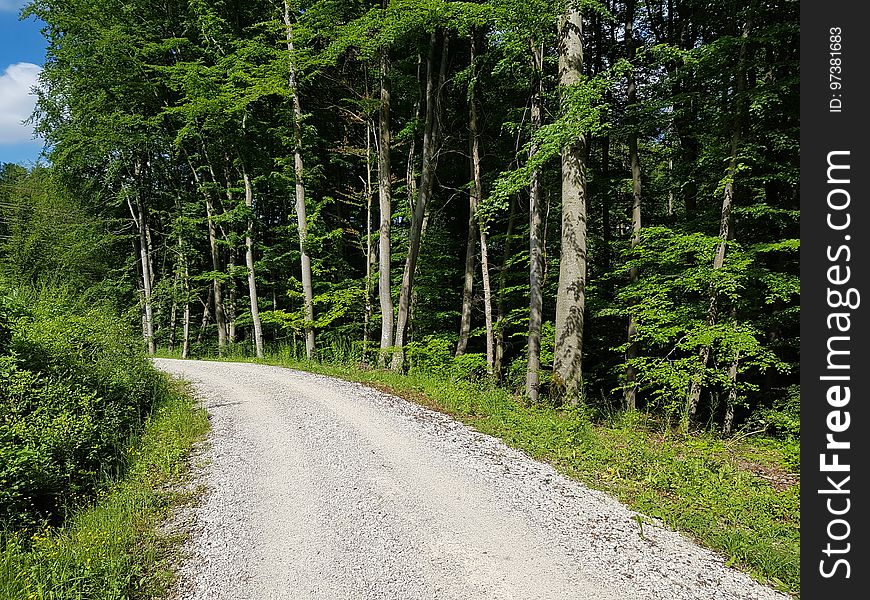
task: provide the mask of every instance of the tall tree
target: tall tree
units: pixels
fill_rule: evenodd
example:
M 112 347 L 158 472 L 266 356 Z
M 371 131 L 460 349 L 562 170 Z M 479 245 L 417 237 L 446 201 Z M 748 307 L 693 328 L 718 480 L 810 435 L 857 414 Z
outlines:
M 242 162 L 242 173 L 245 191 L 245 205 L 249 212 L 245 234 L 245 260 L 248 284 L 251 315 L 256 356 L 261 359 L 264 355 L 264 348 L 262 327 L 259 309 L 259 302 L 255 271 L 254 250 L 254 218 L 253 214 L 254 208 L 254 199 L 253 186 L 247 170 Z
M 438 129 L 437 120 L 438 101 L 437 96 L 443 82 L 447 65 L 447 54 L 449 38 L 448 30 L 444 29 L 442 36 L 443 49 L 439 69 L 436 74 L 436 55 L 437 37 L 435 31 L 430 35 L 429 50 L 426 65 L 426 111 L 422 153 L 422 166 L 419 189 L 412 216 L 408 250 L 401 284 L 395 336 L 395 351 L 391 365 L 393 370 L 403 369 L 405 359 L 404 348 L 412 296 L 414 277 L 417 266 L 427 205 L 432 194 L 437 160 Z
M 313 358 L 315 346 L 313 292 L 311 262 L 307 245 L 308 227 L 306 209 L 304 174 L 304 165 L 302 155 L 302 113 L 297 74 L 296 60 L 293 37 L 293 23 L 290 12 L 289 0 L 285 0 L 283 13 L 286 30 L 286 40 L 288 55 L 289 76 L 288 81 L 290 93 L 292 97 L 293 117 L 294 168 L 295 188 L 295 207 L 299 242 L 302 284 L 304 299 L 305 337 L 306 355 L 309 359 Z
M 543 317 L 543 302 L 542 291 L 544 267 L 541 224 L 542 220 L 542 190 L 540 169 L 536 167 L 532 170 L 529 188 L 529 255 L 530 259 L 529 300 L 528 361 L 526 377 L 526 393 L 533 403 L 539 400 L 540 374 L 541 335 Z M 542 126 L 543 82 L 544 50 L 542 45 L 533 37 L 530 43 L 534 74 L 530 116 L 532 131 L 532 141 L 529 147 L 529 163 L 534 162 L 539 151 L 539 143 L 535 136 Z
M 632 181 L 631 228 L 632 232 L 631 248 L 636 248 L 640 242 L 641 224 L 641 171 L 638 148 L 637 115 L 632 113 L 629 119 L 627 136 L 629 157 Z M 634 28 L 636 0 L 626 0 L 625 37 L 626 54 L 629 62 L 627 88 L 627 110 L 636 113 L 637 87 L 635 72 L 636 45 L 634 38 Z M 636 408 L 637 372 L 633 362 L 638 357 L 637 326 L 636 315 L 632 312 L 629 316 L 627 331 L 628 345 L 626 351 L 626 385 L 624 395 L 625 409 L 632 410 Z M 637 281 L 639 274 L 637 267 L 630 267 L 628 276 L 633 283 Z
M 727 245 L 734 238 L 733 221 L 734 184 L 740 168 L 740 148 L 743 125 L 743 106 L 745 99 L 748 40 L 752 25 L 752 17 L 751 12 L 746 18 L 741 31 L 738 61 L 736 66 L 732 129 L 730 139 L 730 153 L 722 190 L 722 203 L 719 227 L 719 237 L 712 266 L 714 272 L 724 268 Z M 688 394 L 686 411 L 682 428 L 687 429 L 691 421 L 695 418 L 703 387 L 703 376 L 710 358 L 711 348 L 710 344 L 702 344 L 698 354 L 700 368 L 697 375 L 691 379 Z M 711 284 L 708 301 L 706 320 L 708 327 L 713 327 L 717 320 L 719 308 L 719 291 L 715 284 Z M 732 383 L 729 395 L 732 406 L 733 400 L 731 389 L 736 391 L 737 363 L 740 355 L 736 352 L 728 373 Z
M 379 295 L 381 315 L 381 331 L 379 365 L 386 366 L 389 347 L 393 344 L 394 326 L 394 318 L 391 282 L 391 243 L 392 199 L 390 149 L 391 149 L 389 59 L 386 49 L 382 49 L 379 56 L 380 86 L 380 102 L 378 116 L 378 184 L 380 223 L 379 232 Z
M 582 392 L 582 363 L 584 314 L 586 302 L 587 244 L 587 218 L 585 136 L 578 132 L 577 136 L 562 148 L 562 223 L 559 280 L 556 304 L 554 367 L 553 379 L 557 394 L 576 404 Z M 583 70 L 582 18 L 579 7 L 569 4 L 559 19 L 559 83 L 562 89 L 563 103 L 572 88 L 580 83 Z

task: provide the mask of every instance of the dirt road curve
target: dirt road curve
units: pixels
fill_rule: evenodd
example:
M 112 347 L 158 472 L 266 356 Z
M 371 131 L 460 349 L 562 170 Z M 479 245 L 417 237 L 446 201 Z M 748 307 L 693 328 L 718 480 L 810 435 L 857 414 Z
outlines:
M 645 524 L 642 537 L 632 512 L 611 498 L 558 475 L 554 470 L 443 415 L 356 384 L 270 366 L 157 359 L 157 367 L 193 382 L 210 414 L 213 426 L 202 481 L 210 490 L 193 515 L 194 528 L 176 597 L 186 600 L 359 599 L 581 599 L 585 600 L 786 599 L 725 565 L 723 560 L 668 530 Z

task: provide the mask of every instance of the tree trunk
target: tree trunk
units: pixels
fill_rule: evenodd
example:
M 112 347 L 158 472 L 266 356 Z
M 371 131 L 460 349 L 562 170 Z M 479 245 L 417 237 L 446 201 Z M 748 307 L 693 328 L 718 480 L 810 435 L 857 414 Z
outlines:
M 556 302 L 556 334 L 553 375 L 555 396 L 564 398 L 576 405 L 582 392 L 582 361 L 587 261 L 587 209 L 585 163 L 585 138 L 579 133 L 578 140 L 562 148 L 562 216 L 561 253 L 558 292 Z M 569 5 L 559 22 L 559 82 L 562 87 L 572 86 L 580 81 L 583 63 L 582 40 L 582 23 L 580 10 Z
M 485 225 L 477 222 L 477 209 L 483 197 L 480 158 L 480 140 L 476 98 L 477 62 L 477 31 L 471 31 L 470 61 L 473 71 L 472 80 L 469 86 L 469 133 L 470 167 L 472 178 L 472 185 L 469 196 L 469 217 L 468 232 L 469 238 L 466 254 L 466 269 L 463 293 L 463 302 L 459 344 L 457 354 L 465 351 L 471 323 L 471 305 L 473 286 L 473 270 L 470 274 L 468 269 L 474 267 L 474 244 L 471 238 L 475 229 L 479 230 L 482 280 L 484 295 L 484 314 L 485 318 L 487 371 L 492 375 L 494 366 L 494 340 L 492 314 L 492 297 L 489 268 L 487 229 Z
M 203 304 L 203 313 L 199 331 L 197 337 L 197 343 L 202 343 L 205 330 L 210 320 L 210 314 L 209 307 L 213 299 L 214 287 L 210 286 L 208 289 L 205 302 Z
M 368 363 L 370 329 L 373 312 L 372 295 L 372 268 L 374 257 L 372 237 L 372 144 L 373 124 L 371 120 L 366 118 L 366 175 L 364 192 L 366 200 L 366 246 L 365 250 L 366 270 L 364 290 L 365 302 L 363 338 L 363 363 Z M 368 85 L 366 85 L 366 96 L 368 99 Z
M 435 156 L 437 131 L 436 126 L 436 95 L 443 78 L 439 76 L 436 83 L 435 59 L 436 33 L 432 32 L 430 40 L 430 48 L 427 60 L 426 107 L 426 117 L 424 133 L 421 178 L 417 199 L 412 216 L 409 247 L 404 269 L 400 293 L 395 336 L 395 348 L 391 366 L 393 370 L 401 370 L 404 365 L 404 349 L 415 271 L 421 243 L 423 223 L 428 202 L 432 191 L 436 162 Z M 444 73 L 448 38 L 445 31 L 444 38 L 444 53 L 441 72 Z
M 262 326 L 259 313 L 258 294 L 255 272 L 253 236 L 254 232 L 253 203 L 253 190 L 251 181 L 247 171 L 243 168 L 242 174 L 245 188 L 245 203 L 249 213 L 245 236 L 245 246 L 246 250 L 245 257 L 246 264 L 251 314 L 253 327 L 253 333 L 256 356 L 261 359 L 264 355 Z
M 633 249 L 640 243 L 641 219 L 641 170 L 639 160 L 636 116 L 630 115 L 629 120 L 628 143 L 629 155 L 632 177 L 632 208 L 631 215 L 632 231 L 631 248 Z M 637 331 L 637 321 L 635 312 L 631 310 L 627 327 L 626 374 L 626 387 L 624 393 L 624 405 L 627 410 L 636 410 L 637 372 L 633 362 L 638 357 L 639 349 L 636 339 Z M 636 49 L 633 37 L 634 16 L 636 4 L 635 0 L 628 0 L 626 8 L 625 41 L 628 59 L 632 64 L 628 76 L 627 101 L 627 111 L 634 111 L 636 102 L 636 80 L 632 66 L 636 55 Z M 639 278 L 638 268 L 632 267 L 629 272 L 630 282 L 635 283 Z
M 386 366 L 390 347 L 393 343 L 394 329 L 394 318 L 391 285 L 391 244 L 392 200 L 390 153 L 391 145 L 389 64 L 386 50 L 382 50 L 380 61 L 380 97 L 379 120 L 378 169 L 378 183 L 380 223 L 379 232 L 379 298 L 382 321 L 380 347 L 378 362 L 382 368 Z
M 144 204 L 140 191 L 136 198 L 137 213 L 134 217 L 138 230 L 141 267 L 143 286 L 144 315 L 143 326 L 144 340 L 149 354 L 153 355 L 156 351 L 154 332 L 152 301 L 152 286 L 151 257 L 148 241 L 148 228 Z M 140 170 L 138 164 L 135 170 L 138 176 Z
M 169 326 L 168 352 L 173 353 L 177 342 L 177 328 L 178 290 L 179 274 L 177 270 L 173 277 L 172 295 L 172 299 L 170 311 Z
M 727 243 L 734 238 L 732 215 L 735 179 L 739 168 L 739 158 L 738 154 L 742 131 L 743 94 L 746 86 L 746 64 L 747 41 L 751 27 L 751 20 L 747 19 L 743 27 L 737 69 L 735 95 L 735 108 L 729 161 L 726 173 L 720 223 L 719 239 L 712 267 L 714 271 L 723 268 Z M 709 344 L 701 347 L 698 354 L 699 369 L 697 374 L 690 383 L 686 408 L 682 424 L 683 431 L 688 430 L 689 425 L 695 418 L 703 387 L 703 375 L 709 361 L 711 350 Z M 711 328 L 716 322 L 718 307 L 718 291 L 711 285 L 707 314 L 707 325 Z
M 467 225 L 467 238 L 464 271 L 462 299 L 459 338 L 455 353 L 457 357 L 465 353 L 471 328 L 471 315 L 473 295 L 473 283 L 476 257 L 477 227 L 477 217 L 476 212 L 479 199 L 473 187 L 469 194 L 469 211 Z
M 526 392 L 531 402 L 537 402 L 539 398 L 540 376 L 540 346 L 543 298 L 542 299 L 543 259 L 541 233 L 541 205 L 542 195 L 539 168 L 531 173 L 529 210 L 530 228 L 529 240 L 530 260 L 530 304 L 528 346 L 528 361 L 526 379 Z M 532 39 L 531 46 L 535 77 L 531 103 L 531 136 L 535 135 L 542 125 L 542 95 L 543 46 Z M 533 140 L 529 153 L 529 161 L 533 159 L 538 151 L 538 143 Z
M 206 208 L 208 240 L 213 271 L 217 273 L 221 271 L 221 267 L 214 220 L 214 208 L 210 194 L 204 187 L 199 175 L 189 156 L 186 157 L 194 179 L 203 194 Z M 218 330 L 218 345 L 219 355 L 222 355 L 226 344 L 226 322 L 223 305 L 221 282 L 219 278 L 215 277 L 212 283 L 212 289 L 210 293 L 214 297 L 215 319 Z M 201 342 L 203 332 L 208 320 L 208 300 L 204 311 L 203 322 L 196 342 Z M 209 168 L 215 181 L 213 170 L 209 163 Z
M 182 352 L 181 356 L 184 360 L 189 357 L 190 335 L 190 322 L 191 318 L 190 303 L 190 289 L 188 263 L 185 255 L 183 268 L 184 270 L 183 280 L 184 294 L 183 333 Z
M 315 343 L 312 276 L 310 258 L 308 254 L 306 241 L 307 233 L 307 222 L 305 200 L 305 190 L 303 178 L 304 170 L 302 155 L 302 130 L 301 125 L 302 113 L 297 82 L 294 54 L 292 21 L 290 17 L 289 2 L 285 0 L 284 5 L 284 20 L 286 28 L 286 40 L 289 58 L 289 86 L 292 96 L 294 120 L 293 126 L 294 132 L 294 168 L 296 204 L 295 202 L 301 260 L 301 275 L 304 299 L 305 332 L 306 354 L 308 359 L 313 358 Z
M 484 312 L 486 336 L 486 351 L 487 371 L 491 376 L 494 371 L 494 337 L 491 281 L 489 263 L 488 234 L 486 224 L 480 224 L 480 242 L 482 282 L 484 297 Z M 483 197 L 483 187 L 481 173 L 480 138 L 476 98 L 476 83 L 472 83 L 469 104 L 469 117 L 471 148 L 471 164 L 474 194 L 479 205 Z M 471 62 L 473 66 L 476 61 L 477 37 L 473 31 L 471 45 Z
M 513 236 L 515 226 L 517 199 L 511 198 L 507 228 L 505 236 L 504 249 L 501 268 L 499 272 L 498 287 L 496 294 L 497 302 L 496 310 L 497 314 L 495 340 L 494 373 L 499 380 L 501 379 L 505 349 L 505 327 L 504 322 L 506 318 L 505 297 L 505 290 L 507 283 L 507 275 L 511 256 Z
M 218 350 L 219 356 L 222 356 L 226 348 L 227 340 L 226 318 L 223 304 L 222 283 L 217 275 L 213 278 L 212 285 L 214 304 L 215 321 L 218 329 Z M 213 271 L 217 274 L 222 271 L 220 256 L 214 221 L 214 208 L 210 197 L 206 192 L 205 196 L 206 200 L 207 225 L 209 245 Z
M 236 293 L 236 281 L 233 274 L 235 271 L 235 248 L 232 248 L 229 254 L 229 258 L 227 266 L 227 270 L 229 274 L 228 287 L 227 332 L 228 344 L 235 344 L 237 338 L 236 333 L 237 304 Z
M 738 390 L 737 385 L 737 378 L 740 356 L 739 350 L 737 351 L 729 368 L 728 375 L 730 383 L 726 403 L 726 410 L 723 422 L 722 432 L 724 436 L 730 436 L 733 426 L 734 416 Z

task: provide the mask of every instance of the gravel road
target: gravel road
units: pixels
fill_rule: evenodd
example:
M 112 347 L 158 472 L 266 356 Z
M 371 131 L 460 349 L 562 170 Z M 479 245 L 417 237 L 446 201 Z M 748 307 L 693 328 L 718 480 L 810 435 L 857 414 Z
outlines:
M 318 375 L 263 365 L 156 359 L 157 367 L 192 382 L 209 412 L 213 429 L 203 456 L 208 460 L 199 477 L 209 491 L 189 516 L 192 526 L 176 596 L 182 600 L 362 599 L 581 599 L 586 600 L 787 599 L 725 565 L 723 559 L 669 530 L 645 523 L 642 536 L 633 512 L 609 496 L 561 476 L 555 470 L 444 415 L 366 387 Z

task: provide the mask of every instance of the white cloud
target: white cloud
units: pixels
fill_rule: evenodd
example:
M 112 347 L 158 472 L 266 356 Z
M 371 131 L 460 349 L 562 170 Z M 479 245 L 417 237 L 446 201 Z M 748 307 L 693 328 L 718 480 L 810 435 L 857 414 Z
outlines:
M 36 96 L 32 93 L 32 89 L 38 82 L 41 67 L 31 63 L 22 62 L 9 65 L 0 77 L 0 144 L 10 144 L 31 141 L 33 133 L 33 126 L 21 124 L 32 114 L 36 101 Z
M 17 12 L 29 2 L 29 0 L 0 0 L 0 12 Z

